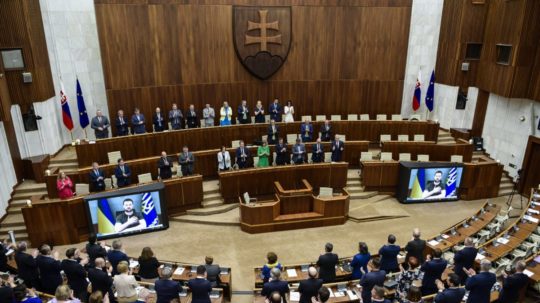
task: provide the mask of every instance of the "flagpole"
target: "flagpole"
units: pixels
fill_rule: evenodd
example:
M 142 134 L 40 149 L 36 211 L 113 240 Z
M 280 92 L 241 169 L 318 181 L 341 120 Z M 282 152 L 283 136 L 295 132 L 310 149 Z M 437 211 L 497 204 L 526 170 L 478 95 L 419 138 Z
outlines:
M 73 135 L 73 133 L 70 129 L 69 134 L 70 132 L 71 142 L 74 142 Z
M 85 138 L 86 139 L 88 139 L 86 128 L 82 129 L 84 130 Z

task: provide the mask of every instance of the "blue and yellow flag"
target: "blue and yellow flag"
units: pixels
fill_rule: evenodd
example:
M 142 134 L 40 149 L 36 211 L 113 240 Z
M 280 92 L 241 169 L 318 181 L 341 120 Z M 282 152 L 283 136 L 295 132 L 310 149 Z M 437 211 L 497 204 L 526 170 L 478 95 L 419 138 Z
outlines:
M 425 184 L 425 170 L 422 168 L 418 169 L 411 191 L 410 198 L 417 199 L 418 199 L 422 198 L 422 194 L 424 190 Z
M 114 226 L 115 224 L 115 219 L 108 203 L 107 199 L 100 199 L 98 202 L 98 209 L 97 213 L 98 219 L 98 234 L 107 234 L 115 232 Z

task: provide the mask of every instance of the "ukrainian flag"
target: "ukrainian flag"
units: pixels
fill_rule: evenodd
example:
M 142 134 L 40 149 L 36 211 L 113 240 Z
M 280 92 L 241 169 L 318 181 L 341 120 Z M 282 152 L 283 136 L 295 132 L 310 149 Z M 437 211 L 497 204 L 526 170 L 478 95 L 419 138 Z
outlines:
M 115 223 L 115 219 L 113 215 L 109 205 L 107 199 L 100 199 L 98 203 L 98 209 L 97 213 L 98 219 L 98 234 L 105 234 L 114 233 L 115 231 L 114 227 Z
M 417 172 L 415 180 L 414 180 L 410 195 L 410 198 L 414 199 L 418 199 L 422 198 L 422 194 L 425 186 L 425 171 L 423 168 L 419 168 Z

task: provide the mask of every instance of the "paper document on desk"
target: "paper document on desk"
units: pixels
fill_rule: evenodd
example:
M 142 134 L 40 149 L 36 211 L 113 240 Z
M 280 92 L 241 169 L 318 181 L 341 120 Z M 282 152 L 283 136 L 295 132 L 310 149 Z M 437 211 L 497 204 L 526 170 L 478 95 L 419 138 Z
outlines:
M 447 239 L 451 237 L 450 236 L 446 234 L 442 234 L 441 236 L 443 239 Z
M 177 267 L 173 274 L 176 275 L 182 275 L 185 269 L 184 267 Z
M 345 293 L 341 291 L 336 291 L 335 293 L 334 291 L 334 296 L 337 297 L 344 297 L 345 295 Z
M 506 244 L 510 241 L 508 239 L 504 238 L 499 238 L 498 237 L 497 242 L 502 244 Z
M 290 301 L 294 301 L 296 302 L 300 301 L 300 294 L 299 292 L 291 291 L 289 294 Z
M 527 211 L 534 214 L 540 214 L 540 211 L 533 209 L 529 208 Z
M 526 215 L 522 218 L 533 223 L 538 223 L 539 221 L 539 220 L 531 216 L 527 215 Z
M 486 258 L 485 256 L 479 253 L 477 254 L 475 259 L 478 260 L 482 260 Z
M 526 276 L 530 277 L 534 275 L 534 273 L 526 269 L 523 271 L 523 274 L 528 275 Z
M 286 270 L 288 278 L 289 277 L 297 277 L 296 269 L 292 268 L 294 269 L 288 269 Z
M 432 246 L 437 246 L 439 243 L 439 241 L 435 240 L 431 240 L 427 243 Z
M 347 290 L 347 294 L 348 296 L 351 301 L 358 300 L 358 296 L 351 290 Z
M 335 297 L 334 293 L 331 288 L 328 288 L 330 295 L 330 297 Z
M 536 206 L 540 206 L 540 202 L 534 202 L 533 200 L 532 204 Z

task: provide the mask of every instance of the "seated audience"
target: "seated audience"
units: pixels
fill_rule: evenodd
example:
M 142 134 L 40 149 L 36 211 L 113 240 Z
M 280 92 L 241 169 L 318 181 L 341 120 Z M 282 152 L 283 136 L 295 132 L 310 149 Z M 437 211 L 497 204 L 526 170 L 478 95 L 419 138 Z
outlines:
M 122 261 L 126 261 L 129 265 L 129 259 L 127 255 L 125 253 L 123 249 L 123 244 L 121 240 L 117 239 L 112 242 L 112 249 L 107 253 L 107 257 L 108 261 L 111 266 L 112 270 L 112 274 L 114 275 L 118 274 L 117 269 L 118 264 Z
M 381 260 L 381 269 L 388 273 L 393 272 L 397 272 L 399 269 L 397 257 L 400 251 L 400 247 L 395 244 L 397 238 L 393 235 L 391 233 L 388 237 L 388 243 L 380 248 L 379 253 Z
M 68 248 L 65 253 L 67 259 L 62 260 L 61 265 L 61 269 L 64 273 L 67 279 L 68 284 L 73 291 L 74 292 L 74 296 L 84 302 L 88 301 L 87 300 L 87 290 L 88 284 L 87 277 L 87 273 L 84 267 L 88 262 L 88 258 L 81 259 L 79 249 L 73 248 Z
M 303 143 L 304 142 L 310 142 L 312 141 L 313 131 L 313 126 L 310 122 L 309 119 L 305 119 L 304 123 L 301 126 L 300 131 L 300 135 Z
M 168 157 L 166 152 L 162 151 L 160 159 L 158 161 L 158 178 L 162 180 L 164 180 L 172 178 L 172 174 L 173 160 L 169 157 Z
M 159 278 L 158 269 L 160 265 L 151 248 L 149 247 L 143 247 L 141 254 L 138 259 L 139 265 L 139 269 L 138 274 L 143 282 L 153 283 Z
M 63 281 L 61 273 L 61 264 L 59 260 L 59 254 L 57 251 L 53 252 L 48 244 L 43 244 L 39 250 L 40 254 L 36 258 L 36 263 L 38 267 L 40 278 L 42 291 L 49 294 L 54 294 L 58 286 L 62 284 Z
M 381 286 L 375 285 L 377 286 L 374 286 L 371 292 L 371 301 L 369 302 L 376 303 L 391 303 L 390 300 L 384 298 L 385 293 L 384 288 Z
M 68 285 L 59 285 L 55 291 L 54 294 L 55 297 L 49 301 L 47 302 L 50 303 L 80 303 L 81 301 L 75 297 L 74 298 L 73 292 L 74 291 L 70 289 Z
M 459 251 L 455 253 L 454 258 L 454 273 L 458 274 L 460 278 L 460 282 L 464 285 L 468 277 L 464 269 L 469 270 L 473 265 L 475 261 L 478 251 L 474 246 L 473 238 L 467 237 L 464 242 L 465 247 Z
M 361 278 L 360 283 L 362 287 L 361 294 L 363 303 L 371 303 L 371 297 L 372 289 L 376 286 L 380 286 L 382 287 L 386 278 L 386 273 L 384 270 L 380 270 L 380 261 L 378 257 L 377 257 L 370 260 L 368 264 L 368 272 L 363 274 L 362 280 Z
M 448 264 L 446 260 L 442 259 L 442 253 L 441 249 L 437 248 L 433 251 L 433 260 L 429 254 L 427 257 L 427 261 L 422 265 L 420 270 L 424 273 L 421 290 L 424 296 L 436 293 L 437 291 L 437 287 L 435 283 L 436 279 L 440 279 Z
M 210 104 L 206 103 L 205 108 L 203 110 L 203 115 L 204 123 L 205 123 L 204 127 L 210 127 L 214 126 L 215 111 L 214 108 L 212 108 Z
M 261 101 L 259 100 L 258 100 L 254 111 L 255 115 L 255 123 L 265 123 L 265 114 L 263 106 Z
M 220 110 L 220 126 L 226 126 L 231 125 L 232 117 L 232 110 L 229 106 L 227 101 L 225 101 L 224 100 L 223 105 Z
M 109 129 L 110 125 L 109 120 L 106 116 L 103 115 L 101 110 L 97 110 L 96 115 L 96 116 L 92 118 L 91 123 L 91 128 L 94 129 L 96 139 L 101 139 L 108 138 L 109 136 Z
M 323 281 L 325 283 L 331 283 L 335 281 L 336 277 L 336 272 L 335 267 L 339 261 L 338 255 L 333 253 L 333 247 L 332 243 L 325 243 L 325 253 L 320 255 L 317 264 L 319 267 L 319 276 Z
M 114 172 L 115 175 L 117 180 L 117 185 L 119 188 L 129 186 L 131 183 L 131 171 L 129 167 L 124 161 L 121 157 L 119 160 L 118 158 L 118 164 Z
M 296 138 L 296 143 L 292 148 L 293 155 L 292 157 L 292 161 L 296 164 L 303 164 L 305 161 L 305 157 L 306 149 L 304 144 L 302 143 L 300 138 Z
M 131 122 L 132 125 L 131 130 L 132 134 L 142 134 L 146 133 L 145 122 L 145 118 L 138 108 L 134 108 L 134 114 L 132 115 Z
M 179 282 L 172 280 L 172 276 L 173 272 L 172 268 L 168 267 L 164 267 L 161 272 L 161 277 L 155 282 L 154 286 L 157 296 L 156 303 L 169 303 L 175 299 L 180 301 L 179 297 L 179 293 L 181 293 L 183 289 Z
M 370 253 L 369 253 L 367 244 L 364 242 L 359 242 L 359 253 L 354 256 L 350 264 L 350 265 L 352 269 L 352 274 L 351 278 L 354 279 L 361 279 L 363 275 L 362 271 L 363 272 L 367 272 L 367 266 L 371 257 Z
M 169 122 L 171 123 L 171 127 L 173 130 L 177 130 L 182 129 L 183 116 L 182 111 L 178 108 L 176 103 L 172 103 L 172 108 L 169 112 Z
M 97 162 L 93 162 L 92 167 L 92 169 L 89 174 L 90 191 L 95 192 L 104 191 L 105 189 L 105 184 L 104 179 L 105 181 L 106 176 L 105 172 L 100 168 L 98 163 Z
M 412 256 L 416 257 L 421 265 L 424 261 L 424 250 L 426 246 L 426 241 L 421 239 L 420 238 L 421 234 L 419 228 L 415 228 L 413 231 L 413 239 L 407 243 L 405 249 L 407 253 L 406 255 L 406 259 L 408 259 L 408 257 Z
M 118 110 L 117 117 L 115 120 L 116 132 L 116 136 L 126 136 L 129 134 L 128 123 L 125 116 L 124 115 L 124 111 L 122 110 Z
M 423 273 L 418 269 L 419 263 L 415 256 L 411 256 L 408 260 L 408 266 L 406 270 L 401 265 L 400 267 L 401 273 L 397 277 L 396 281 L 397 283 L 397 287 L 396 291 L 399 299 L 403 300 L 408 297 L 408 293 L 414 281 L 421 281 Z
M 113 285 L 115 289 L 117 301 L 120 303 L 124 303 L 133 302 L 137 301 L 137 293 L 136 288 L 139 286 L 134 276 L 129 273 L 129 263 L 126 261 L 121 261 L 117 266 L 117 270 L 118 274 L 114 276 L 113 281 Z
M 221 283 L 220 276 L 221 269 L 220 269 L 219 265 L 215 264 L 213 264 L 213 257 L 209 256 L 206 256 L 205 259 L 206 277 L 208 281 L 212 284 L 212 287 L 219 287 Z
M 282 265 L 278 262 L 278 256 L 273 252 L 268 252 L 267 255 L 267 263 L 262 267 L 261 272 L 263 283 L 265 283 L 269 281 L 271 271 L 273 268 L 277 268 L 282 269 Z
M 461 303 L 466 291 L 464 288 L 459 287 L 460 283 L 460 279 L 458 274 L 452 273 L 448 275 L 447 283 L 449 288 L 445 288 L 444 283 L 440 280 L 436 280 L 436 284 L 438 289 L 438 292 L 434 299 L 434 303 Z
M 99 257 L 94 260 L 95 267 L 89 268 L 88 271 L 88 279 L 91 284 L 91 291 L 93 292 L 100 291 L 104 297 L 108 295 L 113 295 L 110 292 L 113 282 L 112 277 L 108 275 L 112 272 L 112 267 L 106 267 L 105 259 Z
M 519 301 L 519 297 L 522 290 L 527 287 L 529 280 L 528 276 L 523 273 L 527 266 L 525 262 L 519 260 L 515 267 L 515 273 L 508 275 L 505 273 L 503 273 L 504 280 L 503 281 L 502 289 L 499 295 L 498 303 L 514 303 Z
M 73 197 L 74 193 L 74 185 L 71 179 L 66 175 L 64 171 L 60 171 L 57 178 L 57 185 L 58 195 L 60 199 L 65 199 Z
M 240 169 L 247 168 L 250 155 L 250 153 L 249 149 L 244 146 L 244 142 L 240 140 L 240 145 L 236 150 L 236 163 Z
M 283 141 L 283 138 L 279 138 L 278 143 L 275 147 L 276 155 L 276 165 L 284 165 L 288 163 L 290 161 L 287 161 L 288 157 L 287 146 Z
M 474 269 L 464 270 L 467 274 L 468 278 L 465 287 L 469 292 L 467 303 L 490 303 L 490 298 L 491 290 L 496 281 L 496 277 L 494 273 L 488 272 L 491 268 L 491 260 L 483 259 L 480 265 L 480 272 L 476 273 Z
M 196 272 L 196 278 L 188 281 L 187 285 L 191 291 L 192 297 L 192 303 L 211 303 L 210 297 L 210 293 L 212 290 L 212 286 L 210 282 L 206 278 L 206 269 L 204 265 L 198 265 Z
M 193 153 L 189 151 L 188 147 L 184 146 L 182 151 L 179 155 L 178 159 L 181 170 L 183 176 L 190 176 L 194 174 L 194 165 L 195 159 Z
M 324 124 L 321 126 L 320 131 L 320 139 L 323 141 L 327 142 L 332 140 L 332 135 L 331 126 L 329 120 L 325 120 Z
M 196 112 L 193 104 L 192 103 L 189 107 L 189 109 L 186 113 L 186 128 L 196 128 L 199 126 L 199 122 L 200 122 Z
M 262 288 L 261 295 L 267 297 L 268 299 L 273 292 L 279 292 L 285 303 L 286 303 L 285 296 L 289 291 L 289 287 L 287 282 L 280 280 L 281 276 L 281 270 L 275 266 L 271 271 L 271 277 L 269 282 L 264 283 Z
M 158 107 L 157 107 L 153 116 L 153 121 L 154 131 L 157 132 L 161 132 L 165 130 L 168 130 L 168 124 L 165 120 L 165 118 L 161 112 L 160 108 Z
M 258 147 L 257 154 L 257 155 L 259 158 L 259 160 L 257 166 L 260 167 L 268 167 L 269 165 L 270 148 L 269 147 L 265 139 L 262 142 L 262 145 Z
M 321 139 L 319 137 L 314 145 L 313 143 L 312 150 L 312 162 L 315 163 L 321 163 L 325 161 L 324 147 L 321 143 Z
M 322 287 L 323 281 L 317 278 L 317 273 L 318 275 L 317 269 L 313 266 L 308 267 L 308 279 L 300 281 L 298 288 L 298 292 L 300 293 L 300 303 L 311 303 L 313 297 L 317 297 L 318 291 Z
M 251 118 L 249 114 L 249 110 L 247 106 L 247 102 L 246 100 L 242 100 L 241 103 L 242 104 L 238 106 L 237 114 L 239 124 L 247 124 L 251 122 Z
M 221 150 L 217 155 L 218 163 L 218 167 L 219 171 L 226 171 L 231 169 L 231 159 L 230 154 L 227 150 L 226 146 L 222 146 Z

